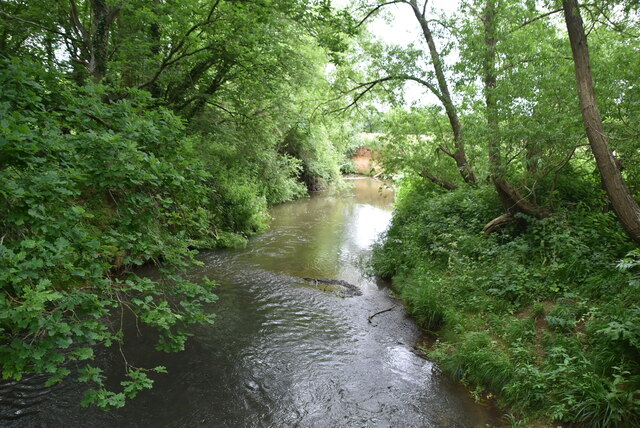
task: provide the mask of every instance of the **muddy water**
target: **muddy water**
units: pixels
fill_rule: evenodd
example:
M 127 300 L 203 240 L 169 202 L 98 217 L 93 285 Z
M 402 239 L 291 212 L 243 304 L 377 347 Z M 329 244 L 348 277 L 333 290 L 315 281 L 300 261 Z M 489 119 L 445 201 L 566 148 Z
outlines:
M 369 319 L 372 314 L 393 307 L 397 303 L 386 286 L 363 275 L 363 263 L 376 236 L 386 228 L 391 216 L 392 193 L 379 190 L 380 182 L 369 179 L 352 179 L 353 190 L 340 194 L 318 194 L 311 198 L 277 206 L 272 211 L 274 220 L 268 232 L 251 240 L 245 249 L 214 251 L 200 255 L 205 266 L 191 273 L 193 279 L 205 275 L 217 281 L 220 300 L 213 307 L 218 316 L 215 326 L 198 329 L 185 352 L 174 354 L 161 354 L 153 351 L 152 338 L 143 335 L 125 347 L 130 362 L 143 366 L 166 365 L 170 374 L 156 376 L 153 390 L 143 392 L 123 409 L 108 412 L 78 407 L 81 391 L 72 385 L 63 385 L 50 391 L 32 406 L 25 405 L 30 415 L 3 422 L 13 426 L 266 427 L 474 427 L 497 424 L 497 420 L 484 408 L 475 404 L 462 389 L 440 374 L 434 364 L 416 356 L 413 346 L 419 337 L 419 331 L 400 306 Z M 360 296 L 346 297 L 332 288 L 326 289 L 305 281 L 305 277 L 339 279 L 355 285 L 363 292 Z M 118 369 L 119 358 L 105 356 L 107 368 Z

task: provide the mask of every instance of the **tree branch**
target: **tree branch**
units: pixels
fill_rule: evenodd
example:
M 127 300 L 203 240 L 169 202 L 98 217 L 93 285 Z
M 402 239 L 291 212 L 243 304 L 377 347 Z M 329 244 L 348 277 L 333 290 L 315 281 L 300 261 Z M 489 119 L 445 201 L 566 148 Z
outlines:
M 185 45 L 189 36 L 196 30 L 212 23 L 212 16 L 220 2 L 220 0 L 216 0 L 209 11 L 205 21 L 195 24 L 186 31 L 177 44 L 174 45 L 163 59 L 157 71 L 146 81 L 138 85 L 136 89 L 142 89 L 154 83 L 158 79 L 165 69 L 183 59 L 210 48 L 215 45 L 211 44 L 203 48 L 196 49 L 193 51 L 184 53 L 175 58 L 174 57 Z
M 407 74 L 399 74 L 381 78 L 367 82 L 361 83 L 345 92 L 346 93 L 357 91 L 359 89 L 365 88 L 365 90 L 357 95 L 353 102 L 351 102 L 348 106 L 332 111 L 337 112 L 345 111 L 357 104 L 357 103 L 365 94 L 369 92 L 377 85 L 384 82 L 395 80 L 415 81 L 429 89 L 436 97 L 442 101 L 442 97 L 441 95 L 435 86 L 423 79 Z M 339 96 L 329 101 L 337 100 L 341 96 Z
M 506 71 L 521 64 L 525 64 L 539 62 L 547 60 L 562 59 L 572 61 L 573 59 L 567 56 L 551 56 L 549 57 L 525 58 L 520 60 L 516 62 L 512 62 L 505 64 L 501 67 L 500 67 L 499 71 L 502 72 Z
M 69 0 L 71 12 L 71 21 L 76 32 L 81 38 L 85 46 L 88 46 L 90 42 L 90 37 L 86 29 L 83 25 L 79 19 L 79 17 L 75 0 Z
M 631 33 L 626 31 L 623 27 L 615 22 L 611 19 L 607 15 L 603 9 L 594 3 L 592 6 L 597 10 L 598 14 L 602 15 L 606 22 L 603 22 L 597 19 L 595 20 L 606 26 L 610 26 L 615 31 L 632 38 L 640 38 L 640 35 Z M 587 5 L 583 5 L 584 9 L 588 9 Z
M 442 178 L 433 175 L 426 171 L 421 171 L 420 176 L 429 180 L 447 190 L 455 190 L 459 187 L 458 186 L 451 182 Z
M 439 145 L 438 149 L 445 153 L 447 155 L 451 157 L 454 157 L 454 154 L 448 149 L 443 145 Z
M 535 17 L 526 21 L 517 27 L 507 32 L 507 34 L 511 34 L 536 21 L 542 19 L 559 12 L 561 12 L 564 10 L 561 8 L 559 8 Z
M 122 0 L 118 5 L 113 7 L 107 16 L 106 21 L 108 26 L 110 26 L 115 20 L 119 14 L 122 8 L 127 1 L 128 0 Z
M 235 119 L 236 116 L 240 116 L 246 119 L 251 119 L 251 116 L 247 115 L 247 114 L 235 111 L 230 110 L 227 108 L 219 104 L 209 100 L 208 99 L 205 103 L 213 107 L 215 107 L 225 112 Z
M 391 4 L 402 3 L 407 3 L 406 0 L 394 0 L 396 1 L 391 1 L 383 3 L 378 5 L 374 8 L 357 24 L 355 28 L 359 28 L 362 24 L 376 12 L 383 7 Z
M 361 84 L 354 88 L 353 88 L 347 92 L 351 92 L 361 88 L 366 87 L 366 89 L 360 93 L 357 94 L 353 101 L 346 106 L 332 111 L 329 113 L 343 112 L 356 105 L 359 100 L 367 93 L 373 89 L 376 85 L 382 82 L 382 80 L 377 80 L 375 81 L 369 82 Z
M 78 42 L 78 40 L 74 38 L 63 32 L 53 29 L 49 28 L 38 23 L 21 18 L 10 14 L 0 9 L 0 15 L 2 15 L 9 19 L 15 20 L 26 24 L 34 26 L 51 33 L 57 34 L 67 39 Z
M 396 304 L 388 308 L 377 312 L 373 314 L 368 317 L 368 322 L 371 323 L 373 318 L 378 315 L 383 313 L 388 312 L 392 310 L 399 305 Z

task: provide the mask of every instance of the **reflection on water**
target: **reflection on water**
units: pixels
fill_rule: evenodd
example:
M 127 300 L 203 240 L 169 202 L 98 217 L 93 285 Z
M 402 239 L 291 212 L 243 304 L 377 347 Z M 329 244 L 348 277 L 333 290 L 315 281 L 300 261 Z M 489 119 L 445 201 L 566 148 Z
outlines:
M 343 279 L 353 283 L 365 282 L 357 263 L 381 232 L 385 230 L 391 218 L 391 209 L 393 201 L 393 194 L 391 190 L 381 187 L 381 182 L 369 179 L 352 179 L 347 181 L 352 191 L 330 194 L 317 194 L 310 198 L 276 206 L 272 209 L 273 221 L 269 232 L 252 240 L 248 249 L 234 252 L 236 261 L 251 263 L 275 273 L 285 274 L 297 277 L 307 277 Z
M 310 198 L 277 206 L 272 211 L 274 220 L 268 232 L 251 240 L 247 248 L 207 252 L 200 256 L 205 265 L 190 274 L 195 279 L 205 275 L 217 281 L 220 301 L 212 308 L 218 315 L 215 327 L 201 327 L 189 342 L 187 351 L 175 354 L 162 354 L 153 350 L 153 338 L 144 335 L 124 346 L 132 364 L 148 367 L 166 365 L 170 374 L 156 376 L 154 389 L 142 393 L 125 408 L 107 413 L 78 407 L 80 391 L 69 387 L 40 405 L 40 412 L 12 422 L 15 426 L 160 426 L 183 427 L 474 427 L 496 422 L 484 408 L 473 403 L 464 392 L 439 374 L 432 363 L 415 356 L 412 348 L 420 333 L 400 307 L 378 315 L 370 324 L 367 316 L 397 303 L 385 287 L 362 274 L 361 259 L 367 256 L 370 246 L 387 225 L 391 217 L 392 191 L 380 189 L 380 182 L 370 179 L 352 179 L 353 189 L 345 194 L 320 193 Z M 344 298 L 300 285 L 302 277 L 341 279 L 356 285 L 363 291 L 363 296 Z M 121 364 L 117 356 L 106 356 L 104 364 L 115 369 Z
M 348 241 L 358 246 L 359 249 L 366 249 L 372 245 L 378 235 L 386 229 L 391 217 L 391 213 L 382 209 L 368 205 L 358 205 L 354 207 L 350 222 L 348 231 L 349 237 Z

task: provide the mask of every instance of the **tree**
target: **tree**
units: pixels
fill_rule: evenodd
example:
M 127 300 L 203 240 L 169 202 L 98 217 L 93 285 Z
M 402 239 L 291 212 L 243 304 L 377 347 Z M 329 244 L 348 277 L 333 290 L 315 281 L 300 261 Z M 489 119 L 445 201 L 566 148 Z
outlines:
M 118 406 L 152 384 L 144 368 L 133 367 L 124 359 L 126 377 L 119 391 L 108 390 L 99 362 L 87 365 L 97 347 L 119 346 L 129 338 L 120 321 L 128 312 L 141 324 L 157 332 L 159 351 L 183 350 L 192 324 L 213 322 L 209 305 L 215 298 L 207 281 L 196 283 L 181 278 L 185 268 L 195 263 L 193 249 L 237 244 L 267 226 L 269 205 L 306 195 L 303 179 L 318 185 L 336 178 L 352 132 L 348 125 L 325 122 L 317 105 L 333 95 L 324 75 L 330 58 L 338 63 L 349 42 L 350 19 L 324 1 L 290 0 L 271 2 L 204 0 L 58 0 L 0 1 L 0 127 L 4 132 L 0 142 L 0 323 L 0 363 L 5 378 L 19 379 L 29 373 L 49 374 L 51 384 L 70 376 L 93 386 L 85 402 L 105 407 Z M 149 261 L 160 265 L 159 280 L 137 277 L 135 267 Z M 285 151 L 287 134 L 300 137 Z
M 422 9 L 418 6 L 417 0 L 410 0 L 408 3 L 411 7 L 418 22 L 428 46 L 433 68 L 436 75 L 439 91 L 438 98 L 442 103 L 450 123 L 454 138 L 455 151 L 442 150 L 454 159 L 465 182 L 470 183 L 476 183 L 476 177 L 467 159 L 464 142 L 462 128 L 455 105 L 452 101 L 447 81 L 444 74 L 444 65 L 441 59 L 434 40 L 432 32 L 430 28 L 426 13 L 427 0 L 425 0 Z
M 636 243 L 640 244 L 640 208 L 627 186 L 614 156 L 609 147 L 609 140 L 605 132 L 595 95 L 587 39 L 577 0 L 564 0 L 563 5 L 565 19 L 575 66 L 576 80 L 583 121 L 587 135 L 601 178 L 602 184 L 624 230 Z
M 496 45 L 498 41 L 496 30 L 496 12 L 497 4 L 496 0 L 486 0 L 483 8 L 482 19 L 484 31 L 484 57 L 482 62 L 488 137 L 488 159 L 490 175 L 504 208 L 507 212 L 507 217 L 499 217 L 485 226 L 485 231 L 489 232 L 499 225 L 503 225 L 505 221 L 509 221 L 509 216 L 518 212 L 537 217 L 546 215 L 545 210 L 527 200 L 506 178 L 500 148 L 499 136 L 500 126 L 497 108 L 496 91 L 497 81 L 496 58 Z
M 419 25 L 428 48 L 428 52 L 436 82 L 432 82 L 428 77 L 418 76 L 410 72 L 397 70 L 383 77 L 359 84 L 351 91 L 365 89 L 356 96 L 354 103 L 358 101 L 363 95 L 379 84 L 391 81 L 415 81 L 423 86 L 438 98 L 445 110 L 453 136 L 453 150 L 443 144 L 439 144 L 438 148 L 449 157 L 453 159 L 464 182 L 471 184 L 476 183 L 477 179 L 467 156 L 462 124 L 459 117 L 458 111 L 452 99 L 445 72 L 445 67 L 438 49 L 430 26 L 426 8 L 429 0 L 426 0 L 421 8 L 416 0 L 398 0 L 381 3 L 371 9 L 361 21 L 363 23 L 382 7 L 398 3 L 410 6 Z M 442 186 L 445 181 L 426 171 L 423 175 L 435 183 Z M 409 64 L 409 68 L 413 68 L 414 64 Z

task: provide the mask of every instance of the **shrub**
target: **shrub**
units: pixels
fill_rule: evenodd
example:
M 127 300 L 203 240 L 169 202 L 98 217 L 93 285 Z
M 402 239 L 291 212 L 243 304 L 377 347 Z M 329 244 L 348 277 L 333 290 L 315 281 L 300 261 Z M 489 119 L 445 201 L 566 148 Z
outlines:
M 532 418 L 552 419 L 589 426 L 627 426 L 635 424 L 640 413 L 640 339 L 640 288 L 637 284 L 638 254 L 635 250 L 618 262 L 632 247 L 612 215 L 595 211 L 581 204 L 563 208 L 550 217 L 542 220 L 523 217 L 521 223 L 488 236 L 481 235 L 482 226 L 499 214 L 495 190 L 487 186 L 475 188 L 465 187 L 452 192 L 429 191 L 418 182 L 403 182 L 392 223 L 383 239 L 374 249 L 372 267 L 377 274 L 393 278 L 395 287 L 420 325 L 432 332 L 436 331 L 442 341 L 430 352 L 443 369 L 476 390 L 497 394 L 501 403 Z M 572 186 L 574 193 L 582 193 L 589 183 L 579 183 Z
M 181 120 L 166 110 L 148 108 L 149 100 L 145 93 L 132 91 L 126 100 L 104 103 L 105 87 L 71 88 L 52 72 L 44 72 L 40 66 L 17 60 L 0 60 L 0 152 L 2 168 L 0 172 L 0 280 L 4 292 L 0 296 L 0 361 L 4 378 L 20 379 L 25 373 L 48 373 L 50 385 L 71 374 L 67 362 L 92 360 L 96 346 L 110 346 L 123 340 L 121 326 L 110 318 L 124 308 L 131 310 L 140 321 L 159 331 L 158 348 L 165 350 L 183 349 L 190 323 L 211 323 L 214 317 L 205 306 L 216 299 L 209 282 L 198 284 L 181 279 L 180 270 L 195 262 L 189 243 L 213 233 L 213 222 L 205 206 L 209 204 L 207 182 L 210 176 L 194 153 L 191 140 L 185 137 Z M 100 369 L 89 364 L 80 369 L 80 379 L 95 386 L 85 400 L 103 406 L 119 406 L 152 383 L 144 369 L 128 366 L 122 392 L 107 391 Z M 128 274 L 131 268 L 149 261 L 162 259 L 164 268 L 159 281 Z

